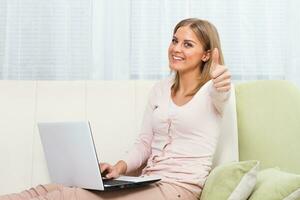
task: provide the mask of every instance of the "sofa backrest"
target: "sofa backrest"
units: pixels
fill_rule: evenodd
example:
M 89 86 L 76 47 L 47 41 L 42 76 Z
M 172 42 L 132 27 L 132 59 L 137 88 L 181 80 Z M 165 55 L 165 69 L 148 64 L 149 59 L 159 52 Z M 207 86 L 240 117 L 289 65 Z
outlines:
M 19 191 L 38 184 L 49 183 L 50 181 L 36 122 L 59 121 L 68 121 L 89 120 L 91 123 L 95 143 L 100 160 L 112 163 L 116 162 L 119 158 L 133 143 L 139 131 L 145 106 L 148 98 L 148 94 L 153 85 L 157 81 L 0 81 L 0 194 Z M 234 94 L 233 94 L 228 105 L 225 110 L 222 126 L 221 140 L 215 162 L 215 165 L 225 162 L 238 159 L 237 144 L 237 130 L 236 126 Z
M 239 147 L 240 160 L 260 160 L 262 168 L 271 167 L 278 167 L 286 171 L 300 174 L 300 98 L 300 90 L 294 85 L 287 81 L 256 81 L 236 85 L 236 98 L 238 123 Z

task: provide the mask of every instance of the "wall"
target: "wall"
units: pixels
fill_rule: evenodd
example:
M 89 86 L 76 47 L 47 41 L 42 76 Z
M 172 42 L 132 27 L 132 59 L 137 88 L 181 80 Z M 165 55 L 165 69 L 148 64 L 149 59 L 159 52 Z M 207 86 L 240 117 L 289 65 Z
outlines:
M 40 121 L 68 121 L 89 120 L 91 123 L 99 160 L 113 163 L 130 147 L 138 133 L 149 91 L 155 81 L 0 81 L 0 182 L 0 194 L 16 192 L 35 185 L 50 182 L 36 123 Z

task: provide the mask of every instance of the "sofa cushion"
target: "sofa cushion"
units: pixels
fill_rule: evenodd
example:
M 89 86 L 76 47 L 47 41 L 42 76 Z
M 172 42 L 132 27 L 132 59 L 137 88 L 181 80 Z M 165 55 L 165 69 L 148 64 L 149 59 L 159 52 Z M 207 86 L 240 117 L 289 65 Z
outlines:
M 258 173 L 258 176 L 257 183 L 251 196 L 249 200 L 258 200 L 262 199 L 267 200 L 299 200 L 300 198 L 300 175 L 298 175 L 281 171 L 279 169 L 273 168 L 269 168 L 271 169 L 265 169 Z
M 246 200 L 250 195 L 256 183 L 256 176 L 258 172 L 259 162 L 254 160 L 250 161 L 234 162 L 218 166 L 212 170 L 206 182 L 200 198 L 200 200 Z

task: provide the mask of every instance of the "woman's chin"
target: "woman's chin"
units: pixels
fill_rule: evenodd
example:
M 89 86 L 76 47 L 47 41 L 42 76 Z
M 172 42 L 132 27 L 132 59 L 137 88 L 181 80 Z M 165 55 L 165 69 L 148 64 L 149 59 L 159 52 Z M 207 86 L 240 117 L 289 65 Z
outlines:
M 182 69 L 183 68 L 177 65 L 169 65 L 169 68 L 173 71 L 181 71 Z

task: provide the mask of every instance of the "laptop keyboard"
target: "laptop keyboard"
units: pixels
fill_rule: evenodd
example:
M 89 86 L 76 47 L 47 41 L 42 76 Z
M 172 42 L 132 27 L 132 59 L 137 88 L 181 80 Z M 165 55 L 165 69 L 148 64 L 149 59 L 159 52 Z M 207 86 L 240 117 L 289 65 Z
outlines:
M 133 183 L 134 182 L 127 181 L 117 180 L 106 179 L 102 180 L 105 187 L 111 186 L 115 186 L 127 184 Z

